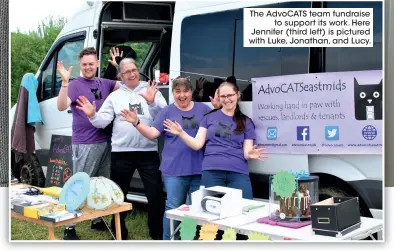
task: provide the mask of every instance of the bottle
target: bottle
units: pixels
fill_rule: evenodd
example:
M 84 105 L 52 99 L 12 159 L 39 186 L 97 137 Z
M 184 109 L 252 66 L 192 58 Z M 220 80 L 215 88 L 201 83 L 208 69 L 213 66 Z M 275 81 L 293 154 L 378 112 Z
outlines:
M 54 186 L 53 187 L 41 188 L 40 189 L 40 193 L 46 195 L 51 196 L 57 198 L 61 197 L 60 196 L 60 193 L 62 189 L 62 188 Z
M 158 83 L 160 83 L 160 70 L 155 70 L 154 75 L 155 73 L 155 81 Z

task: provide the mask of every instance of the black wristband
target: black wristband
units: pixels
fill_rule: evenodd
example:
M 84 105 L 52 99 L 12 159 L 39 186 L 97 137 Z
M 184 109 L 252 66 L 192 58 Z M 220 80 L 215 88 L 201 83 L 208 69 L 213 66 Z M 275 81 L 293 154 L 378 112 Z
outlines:
M 140 124 L 140 119 L 138 117 L 137 123 L 133 126 L 136 127 Z

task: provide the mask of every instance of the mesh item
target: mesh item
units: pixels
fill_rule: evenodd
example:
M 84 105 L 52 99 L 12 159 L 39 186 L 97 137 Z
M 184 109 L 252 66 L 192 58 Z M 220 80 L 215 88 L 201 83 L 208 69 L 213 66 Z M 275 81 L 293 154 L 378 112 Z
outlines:
M 9 163 L 9 127 L 8 123 L 9 119 L 9 74 L 8 70 L 9 58 L 9 52 L 8 48 L 9 44 L 9 19 L 8 21 L 9 13 L 9 5 L 8 0 L 0 0 L 0 40 L 0 54 L 2 55 L 0 63 L 0 87 L 2 91 L 0 91 L 0 158 L 0 187 L 8 187 L 9 181 L 8 177 Z

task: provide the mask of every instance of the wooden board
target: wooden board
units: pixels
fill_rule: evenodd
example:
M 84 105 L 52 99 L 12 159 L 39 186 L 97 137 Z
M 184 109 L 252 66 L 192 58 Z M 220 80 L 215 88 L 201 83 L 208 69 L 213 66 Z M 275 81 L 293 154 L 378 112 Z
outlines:
M 73 174 L 72 149 L 72 145 L 71 136 L 57 135 L 52 135 L 51 141 L 49 161 L 48 161 L 46 178 L 45 187 L 50 187 L 55 186 L 62 187 L 65 183 Z

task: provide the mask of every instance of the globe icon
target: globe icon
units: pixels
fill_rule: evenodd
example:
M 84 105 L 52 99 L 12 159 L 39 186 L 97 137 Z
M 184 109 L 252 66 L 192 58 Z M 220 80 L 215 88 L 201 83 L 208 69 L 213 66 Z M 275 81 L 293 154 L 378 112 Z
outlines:
M 372 140 L 376 138 L 377 134 L 377 131 L 375 127 L 370 125 L 365 126 L 362 130 L 362 134 L 364 138 L 364 139 L 368 140 Z

